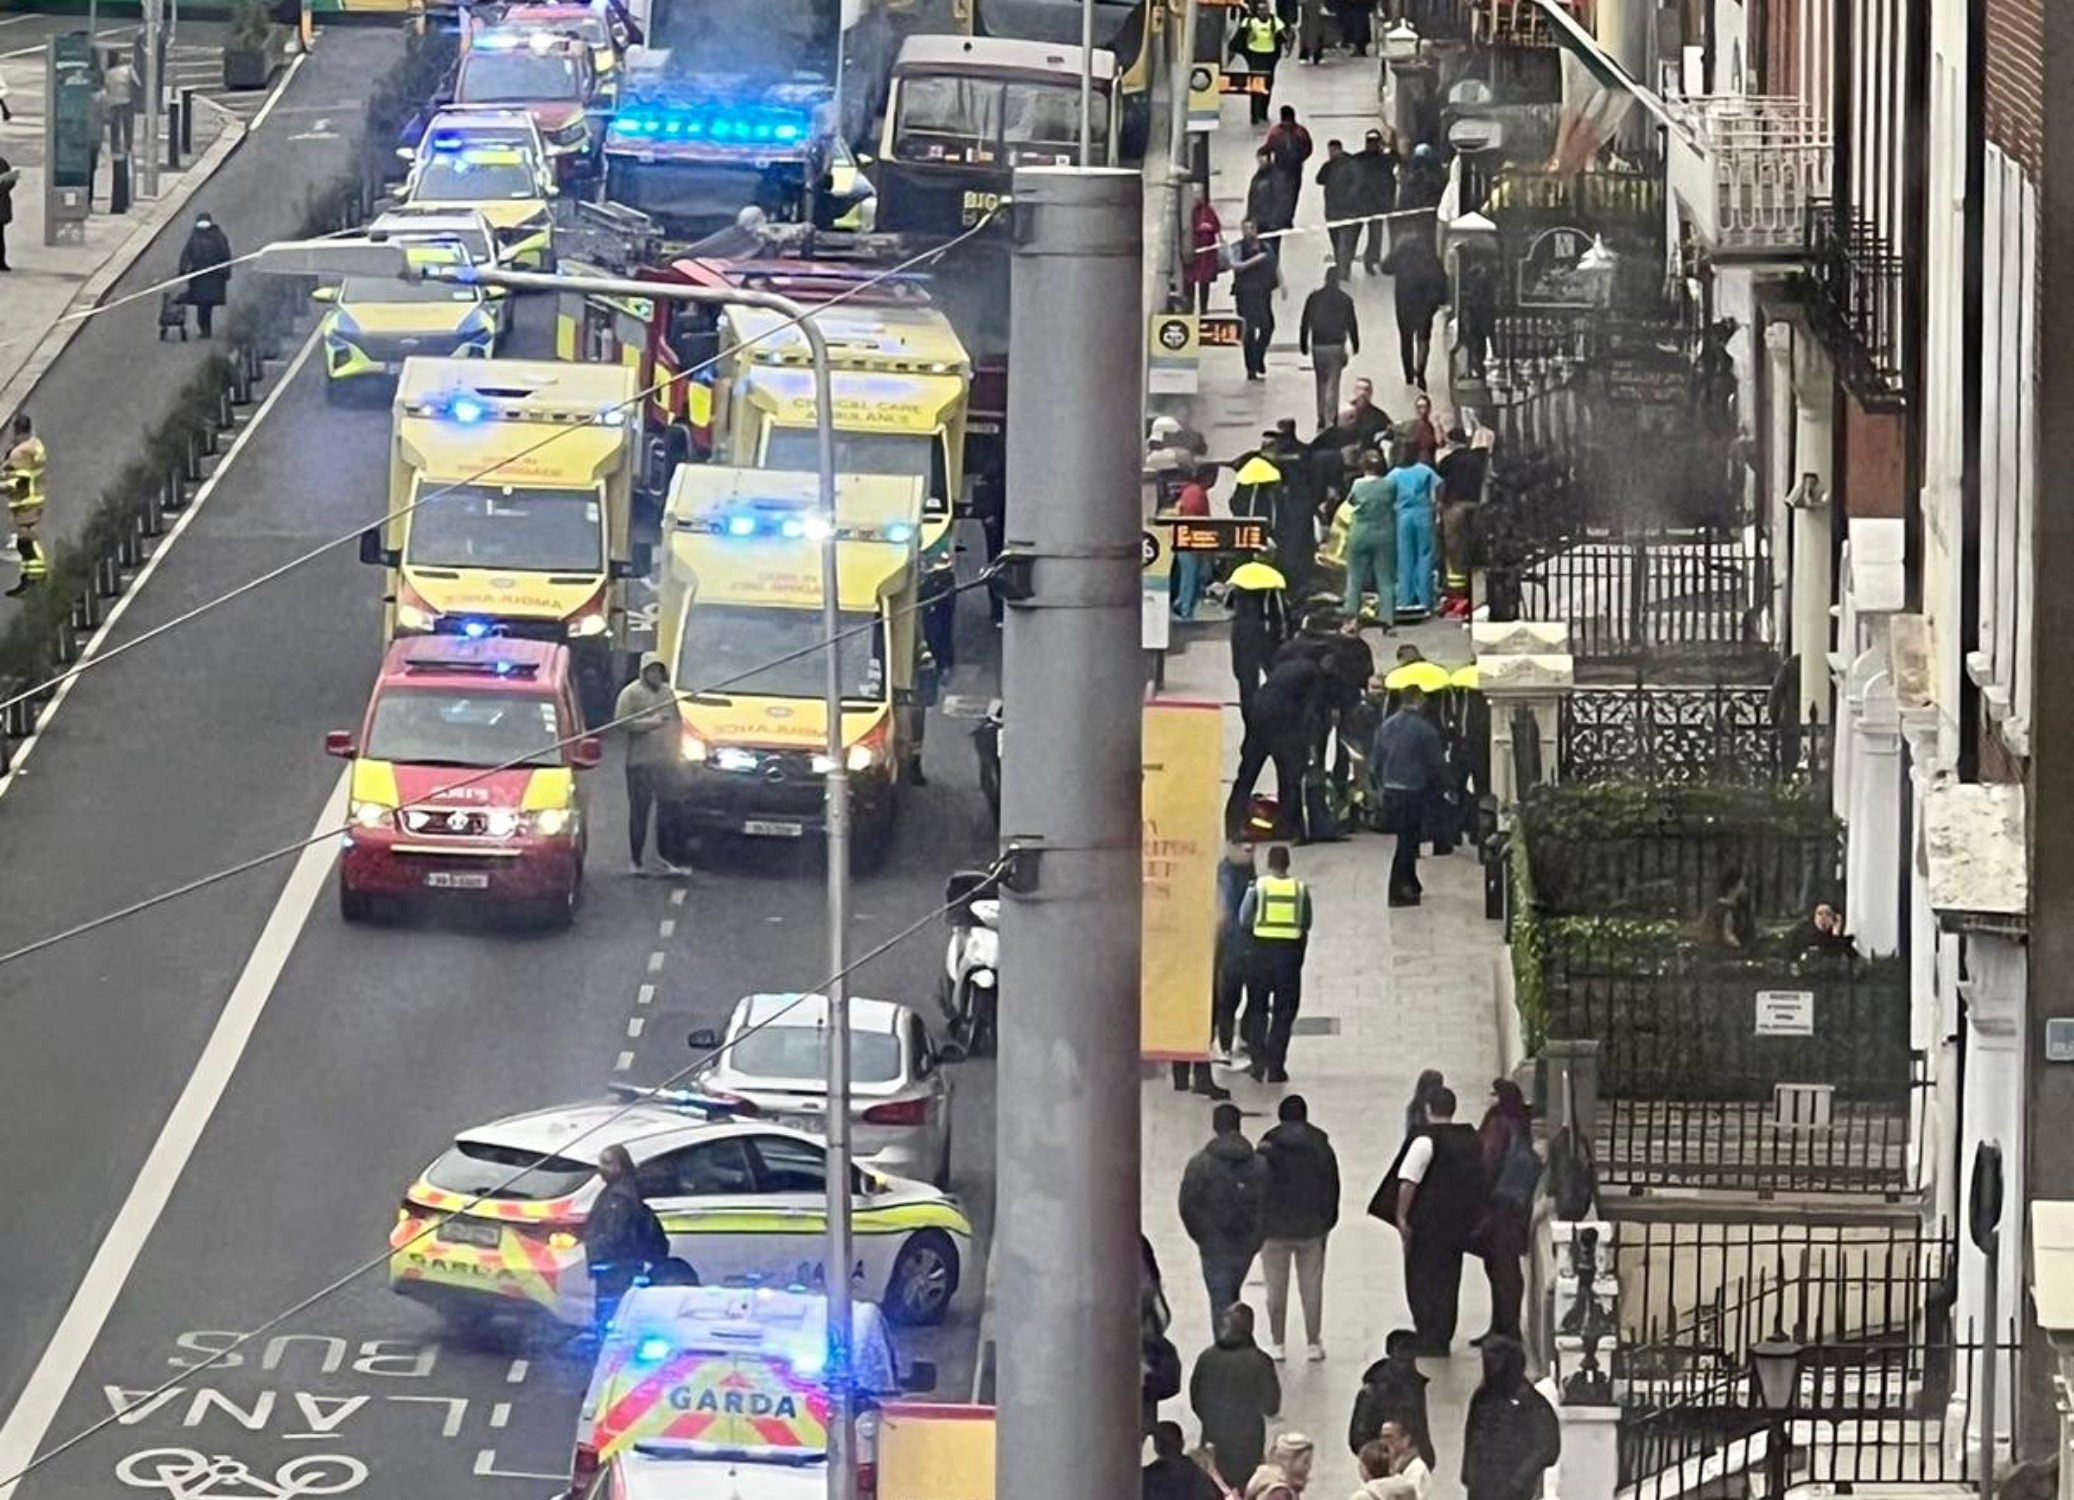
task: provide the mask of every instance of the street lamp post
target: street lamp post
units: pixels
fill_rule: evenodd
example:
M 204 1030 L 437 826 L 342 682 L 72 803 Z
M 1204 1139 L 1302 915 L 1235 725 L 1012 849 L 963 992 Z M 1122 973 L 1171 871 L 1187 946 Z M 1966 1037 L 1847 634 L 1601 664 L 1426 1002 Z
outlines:
M 1805 1345 L 1776 1331 L 1772 1337 L 1752 1345 L 1750 1353 L 1753 1375 L 1758 1394 L 1770 1417 L 1767 1442 L 1767 1492 L 1772 1500 L 1781 1500 L 1786 1490 L 1790 1444 L 1789 1418 L 1797 1397 Z
M 850 1073 L 846 941 L 849 875 L 850 809 L 847 763 L 842 737 L 841 620 L 838 592 L 836 491 L 831 376 L 827 341 L 806 307 L 790 298 L 766 292 L 693 286 L 618 278 L 520 272 L 474 265 L 412 265 L 401 245 L 343 241 L 300 241 L 269 245 L 256 260 L 258 270 L 300 275 L 386 275 L 507 288 L 760 308 L 785 318 L 800 329 L 810 349 L 814 387 L 820 511 L 826 527 L 821 566 L 825 675 L 828 956 L 826 1234 L 824 1243 L 830 1414 L 827 1470 L 829 1500 L 855 1500 L 857 1464 L 852 1352 L 854 1337 L 851 1222 L 853 1175 L 850 1130 Z

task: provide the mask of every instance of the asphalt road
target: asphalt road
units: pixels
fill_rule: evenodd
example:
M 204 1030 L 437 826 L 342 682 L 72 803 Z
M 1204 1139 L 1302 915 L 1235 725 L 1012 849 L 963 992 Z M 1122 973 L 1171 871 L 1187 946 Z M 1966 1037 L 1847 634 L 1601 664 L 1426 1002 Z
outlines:
M 455 1129 L 521 1108 L 598 1094 L 638 1029 L 666 1037 L 720 1021 L 743 992 L 811 986 L 824 978 L 821 862 L 800 849 L 730 851 L 682 882 L 625 876 L 617 750 L 588 783 L 594 839 L 587 902 L 573 932 L 536 935 L 454 913 L 373 929 L 342 924 L 332 894 L 328 837 L 301 860 L 283 860 L 0 969 L 16 1045 L 0 1051 L 0 1137 L 28 1148 L 0 1155 L 0 1191 L 28 1206 L 0 1247 L 13 1338 L 0 1342 L 0 1479 L 26 1436 L 43 1452 L 219 1346 L 367 1263 L 376 1265 L 227 1364 L 201 1374 L 49 1462 L 19 1486 L 22 1497 L 79 1500 L 149 1491 L 159 1449 L 227 1456 L 288 1492 L 540 1494 L 564 1471 L 585 1367 L 554 1345 L 451 1346 L 432 1316 L 388 1293 L 379 1268 L 401 1190 Z M 324 730 L 357 723 L 379 654 L 379 584 L 346 548 L 82 679 L 29 768 L 0 804 L 0 951 L 313 834 L 342 770 L 319 752 Z M 250 426 L 204 508 L 121 622 L 123 639 L 380 513 L 386 497 L 387 413 L 331 407 L 306 361 Z M 890 860 L 856 886 L 851 944 L 859 952 L 937 905 L 944 875 L 992 847 L 963 726 L 938 719 L 928 749 L 929 784 L 908 803 Z M 984 1234 L 992 1218 L 993 1090 L 990 1064 L 958 1066 L 954 1179 Z M 904 1352 L 938 1362 L 946 1395 L 962 1400 L 972 1379 L 983 1275 L 975 1263 L 945 1326 L 907 1340 Z M 936 927 L 863 970 L 855 991 L 929 1004 L 944 936 Z M 545 352 L 547 308 L 525 303 L 516 354 Z M 992 655 L 982 606 L 968 599 L 966 642 Z M 75 391 L 93 386 L 85 337 L 67 355 Z M 992 675 L 986 663 L 960 669 L 954 688 L 984 694 Z M 101 384 L 123 379 L 102 345 Z

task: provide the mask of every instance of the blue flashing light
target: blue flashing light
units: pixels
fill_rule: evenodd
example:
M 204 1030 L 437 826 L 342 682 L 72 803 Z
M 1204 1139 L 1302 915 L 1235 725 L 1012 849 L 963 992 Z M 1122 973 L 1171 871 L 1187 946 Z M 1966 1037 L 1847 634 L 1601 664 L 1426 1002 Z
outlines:
M 493 672 L 500 676 L 508 675 L 512 669 L 512 665 L 509 661 L 499 660 L 493 664 Z
M 780 123 L 774 127 L 774 138 L 781 142 L 793 142 L 798 140 L 802 133 L 801 128 L 795 124 L 787 123 Z
M 884 533 L 886 541 L 896 544 L 904 544 L 913 539 L 916 530 L 910 525 L 903 522 L 894 522 L 886 526 Z
M 752 515 L 738 514 L 728 518 L 726 529 L 729 536 L 736 537 L 747 537 L 755 534 L 757 527 L 756 519 Z
M 456 131 L 441 131 L 433 135 L 429 143 L 431 149 L 436 153 L 459 151 L 466 146 L 466 138 Z
M 782 535 L 789 539 L 798 539 L 805 536 L 805 526 L 802 520 L 795 518 L 789 518 L 782 522 L 781 529 Z
M 494 33 L 479 35 L 472 39 L 471 46 L 487 51 L 513 50 L 525 45 L 524 36 L 513 33 Z
M 489 626 L 486 621 L 478 620 L 467 620 L 461 624 L 461 634 L 466 638 L 472 640 L 479 640 L 488 634 Z
M 487 409 L 481 402 L 467 396 L 457 396 L 450 404 L 448 414 L 454 421 L 463 425 L 472 425 L 481 421 L 487 414 Z
M 825 1341 L 816 1341 L 801 1346 L 792 1351 L 789 1362 L 794 1375 L 804 1377 L 820 1376 L 827 1363 L 827 1349 Z
M 674 1347 L 669 1339 L 658 1336 L 649 1336 L 641 1339 L 636 1345 L 633 1356 L 636 1362 L 646 1364 L 658 1363 L 669 1357 Z

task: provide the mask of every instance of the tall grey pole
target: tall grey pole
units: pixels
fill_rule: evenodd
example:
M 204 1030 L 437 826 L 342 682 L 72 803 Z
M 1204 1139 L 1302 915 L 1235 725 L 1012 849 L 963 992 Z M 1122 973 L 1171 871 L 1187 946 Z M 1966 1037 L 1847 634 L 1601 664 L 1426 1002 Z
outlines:
M 162 154 L 163 82 L 161 76 L 159 36 L 164 0 L 142 0 L 145 49 L 145 104 L 141 180 L 140 185 L 143 196 L 156 199 L 159 189 L 159 177 Z
M 1096 0 L 1081 0 L 1081 67 L 1079 109 L 1079 165 L 1086 167 L 1092 165 L 1092 88 Z M 1141 50 L 1149 45 L 1154 0 L 1146 5 L 1140 41 Z M 1121 88 L 1113 86 L 1110 109 L 1116 108 Z
M 1162 310 L 1166 304 L 1166 293 L 1182 285 L 1179 273 L 1193 247 L 1186 232 L 1187 212 L 1184 189 L 1189 179 L 1188 163 L 1190 138 L 1188 127 L 1190 96 L 1199 21 L 1199 0 L 1185 0 L 1181 24 L 1177 31 L 1177 51 L 1170 75 L 1170 114 L 1165 211 L 1152 261 L 1155 294 L 1150 310 Z
M 993 1243 L 997 1335 L 997 1490 L 1021 1500 L 1080 1500 L 1136 1494 L 1140 1444 L 1138 1300 L 1141 676 L 1139 605 L 1142 178 L 1125 170 L 1018 169 L 1014 181 L 1006 552 L 1030 558 L 1031 597 L 1009 607 L 1004 634 L 1003 840 L 1026 850 L 1004 882 L 1001 961 L 1017 1002 L 1001 1009 L 997 1091 L 998 1223 Z

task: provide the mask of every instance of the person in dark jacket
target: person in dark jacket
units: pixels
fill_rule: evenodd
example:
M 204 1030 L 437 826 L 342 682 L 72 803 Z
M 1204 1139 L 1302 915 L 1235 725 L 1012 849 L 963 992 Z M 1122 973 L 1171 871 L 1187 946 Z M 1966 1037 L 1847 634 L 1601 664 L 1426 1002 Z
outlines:
M 1141 1471 L 1141 1500 L 1224 1500 L 1224 1492 L 1205 1470 L 1187 1455 L 1184 1435 L 1179 1423 L 1159 1420 L 1151 1429 L 1154 1457 Z
M 1238 1301 L 1243 1280 L 1264 1239 L 1267 1190 L 1267 1165 L 1240 1129 L 1242 1116 L 1236 1105 L 1220 1102 L 1212 1112 L 1213 1137 L 1186 1165 L 1177 1203 L 1184 1228 L 1197 1246 L 1210 1306 L 1212 1327 L 1221 1326 L 1225 1311 Z
M 1284 105 L 1280 107 L 1278 123 L 1265 134 L 1263 147 L 1283 185 L 1288 218 L 1280 227 L 1286 228 L 1293 223 L 1300 200 L 1304 167 L 1315 150 L 1311 135 L 1300 122 L 1294 106 Z
M 1411 158 L 1399 186 L 1398 208 L 1402 210 L 1435 209 L 1445 193 L 1448 175 L 1447 169 L 1432 145 L 1422 142 L 1414 147 Z M 1418 233 L 1429 236 L 1433 227 L 1430 223 L 1420 223 L 1415 226 Z
M 1293 221 L 1294 198 L 1285 175 L 1278 171 L 1272 153 L 1264 146 L 1256 152 L 1256 168 L 1248 184 L 1245 210 L 1247 218 L 1256 222 L 1264 233 L 1287 229 Z
M 1386 439 L 1393 426 L 1389 414 L 1373 400 L 1373 382 L 1364 376 L 1356 379 L 1349 407 L 1341 416 L 1338 427 L 1353 434 L 1356 443 L 1363 449 L 1375 447 Z
M 1356 57 L 1367 57 L 1371 35 L 1375 0 L 1339 0 L 1339 14 L 1342 40 Z
M 1359 353 L 1360 333 L 1355 303 L 1341 284 L 1344 275 L 1343 264 L 1327 264 L 1321 286 L 1309 294 L 1302 309 L 1299 336 L 1299 351 L 1311 357 L 1315 374 L 1317 425 L 1320 431 L 1334 426 L 1339 412 L 1340 383 L 1351 354 Z
M 13 269 L 6 261 L 6 232 L 13 218 L 12 194 L 19 181 L 19 172 L 6 157 L 0 155 L 0 272 L 7 272 Z
M 1274 298 L 1280 283 L 1277 258 L 1272 244 L 1259 238 L 1261 224 L 1251 215 L 1242 222 L 1241 236 L 1231 252 L 1232 286 L 1235 309 L 1242 323 L 1242 355 L 1248 380 L 1265 380 L 1265 360 L 1275 331 Z
M 615 1144 L 602 1150 L 597 1168 L 605 1186 L 584 1219 L 583 1238 L 587 1267 L 593 1283 L 596 1322 L 601 1331 L 608 1322 L 637 1275 L 669 1258 L 669 1240 L 656 1213 L 640 1196 L 633 1162 L 625 1147 Z
M 1447 1357 L 1456 1327 L 1463 1256 L 1485 1211 L 1486 1196 L 1480 1145 L 1475 1128 L 1454 1121 L 1457 1104 L 1453 1091 L 1442 1086 L 1428 1098 L 1428 1125 L 1404 1145 L 1370 1206 L 1370 1213 L 1396 1224 L 1404 1247 L 1406 1287 L 1421 1356 Z
M 1263 1134 L 1259 1150 L 1268 1167 L 1266 1235 L 1261 1254 L 1270 1334 L 1267 1349 L 1272 1359 L 1282 1360 L 1286 1346 L 1289 1274 L 1293 1264 L 1303 1311 L 1309 1360 L 1315 1362 L 1326 1357 L 1322 1341 L 1322 1300 L 1327 1238 L 1339 1219 L 1340 1179 L 1337 1157 L 1327 1133 L 1308 1123 L 1306 1099 L 1293 1093 L 1282 1100 L 1278 1112 L 1280 1123 Z
M 1233 589 L 1227 599 L 1231 614 L 1231 659 L 1242 715 L 1249 713 L 1267 672 L 1288 631 L 1281 589 Z
M 1315 177 L 1323 192 L 1324 209 L 1335 263 L 1342 278 L 1351 276 L 1355 253 L 1362 229 L 1359 219 L 1364 212 L 1364 172 L 1360 162 L 1345 151 L 1342 141 L 1333 138 L 1327 142 L 1327 157 Z
M 1336 615 L 1320 612 L 1306 618 L 1299 632 L 1284 645 L 1276 661 L 1304 654 L 1317 662 L 1329 680 L 1310 757 L 1314 763 L 1325 763 L 1328 734 L 1334 742 L 1331 773 L 1334 783 L 1344 790 L 1352 772 L 1351 731 L 1364 706 L 1364 694 L 1375 667 L 1373 651 L 1362 637 L 1341 631 Z
M 1398 157 L 1381 131 L 1372 129 L 1366 133 L 1362 151 L 1354 158 L 1360 173 L 1360 211 L 1369 216 L 1362 253 L 1364 269 L 1372 275 L 1380 272 L 1390 221 L 1385 217 L 1397 208 Z
M 1544 1473 L 1561 1455 L 1560 1425 L 1551 1404 L 1526 1380 L 1525 1352 L 1517 1341 L 1493 1337 L 1483 1345 L 1483 1381 L 1471 1400 L 1465 1424 L 1461 1478 L 1468 1500 L 1533 1500 Z
M 1266 1456 L 1266 1421 L 1280 1413 L 1282 1391 L 1271 1359 L 1255 1344 L 1253 1311 L 1243 1303 L 1235 1303 L 1218 1322 L 1215 1343 L 1200 1354 L 1190 1375 L 1189 1402 L 1201 1425 L 1203 1441 L 1210 1447 L 1218 1473 L 1232 1490 L 1243 1488 Z
M 211 339 L 214 308 L 225 304 L 231 272 L 232 249 L 226 235 L 206 211 L 197 217 L 194 228 L 183 246 L 178 263 L 178 273 L 186 279 L 185 300 L 195 308 L 199 333 L 203 339 Z
M 1412 1330 L 1398 1329 L 1387 1335 L 1384 1358 L 1371 1364 L 1363 1373 L 1350 1418 L 1348 1437 L 1350 1450 L 1358 1455 L 1364 1445 L 1380 1436 L 1383 1423 L 1394 1422 L 1404 1428 L 1420 1457 L 1430 1468 L 1437 1462 L 1430 1434 L 1426 1389 L 1429 1382 L 1417 1367 L 1418 1339 Z
M 1226 810 L 1227 827 L 1236 837 L 1261 773 L 1271 761 L 1275 767 L 1278 808 L 1278 836 L 1297 836 L 1287 831 L 1300 826 L 1302 780 L 1315 736 L 1319 714 L 1330 691 L 1330 680 L 1316 660 L 1304 656 L 1280 661 L 1271 669 L 1244 714 L 1244 731 L 1240 761 Z
M 1383 263 L 1382 270 L 1393 278 L 1393 297 L 1404 379 L 1424 391 L 1426 386 L 1433 320 L 1449 298 L 1448 279 L 1428 236 L 1421 231 L 1400 236 Z
M 1313 447 L 1298 435 L 1295 418 L 1282 418 L 1273 432 L 1264 434 L 1263 454 L 1281 472 L 1281 482 L 1271 490 L 1273 500 L 1270 515 L 1275 542 L 1274 565 L 1285 581 L 1284 595 L 1301 597 L 1308 592 L 1316 565 L 1317 521 L 1323 488 Z
M 1475 1235 L 1475 1248 L 1484 1265 L 1491 1301 L 1490 1331 L 1472 1342 L 1480 1348 L 1494 1337 L 1520 1339 L 1524 1287 L 1523 1262 L 1530 1238 L 1533 1180 L 1525 1182 L 1525 1196 L 1518 1195 L 1509 1166 L 1533 1155 L 1531 1119 L 1520 1087 L 1509 1079 L 1496 1079 L 1492 1085 L 1491 1101 L 1478 1131 L 1485 1182 L 1491 1187 L 1484 1218 Z
M 1499 273 L 1495 255 L 1486 246 L 1470 245 L 1463 248 L 1457 260 L 1458 276 L 1456 326 L 1457 344 L 1463 350 L 1465 374 L 1472 380 L 1484 380 L 1490 342 L 1495 332 Z
M 1409 686 L 1400 693 L 1398 707 L 1378 728 L 1370 759 L 1370 769 L 1382 807 L 1383 828 L 1398 835 L 1389 877 L 1388 902 L 1393 908 L 1419 905 L 1423 889 L 1417 874 L 1418 852 L 1429 800 L 1447 772 L 1445 747 L 1442 737 L 1424 711 L 1424 692 Z

